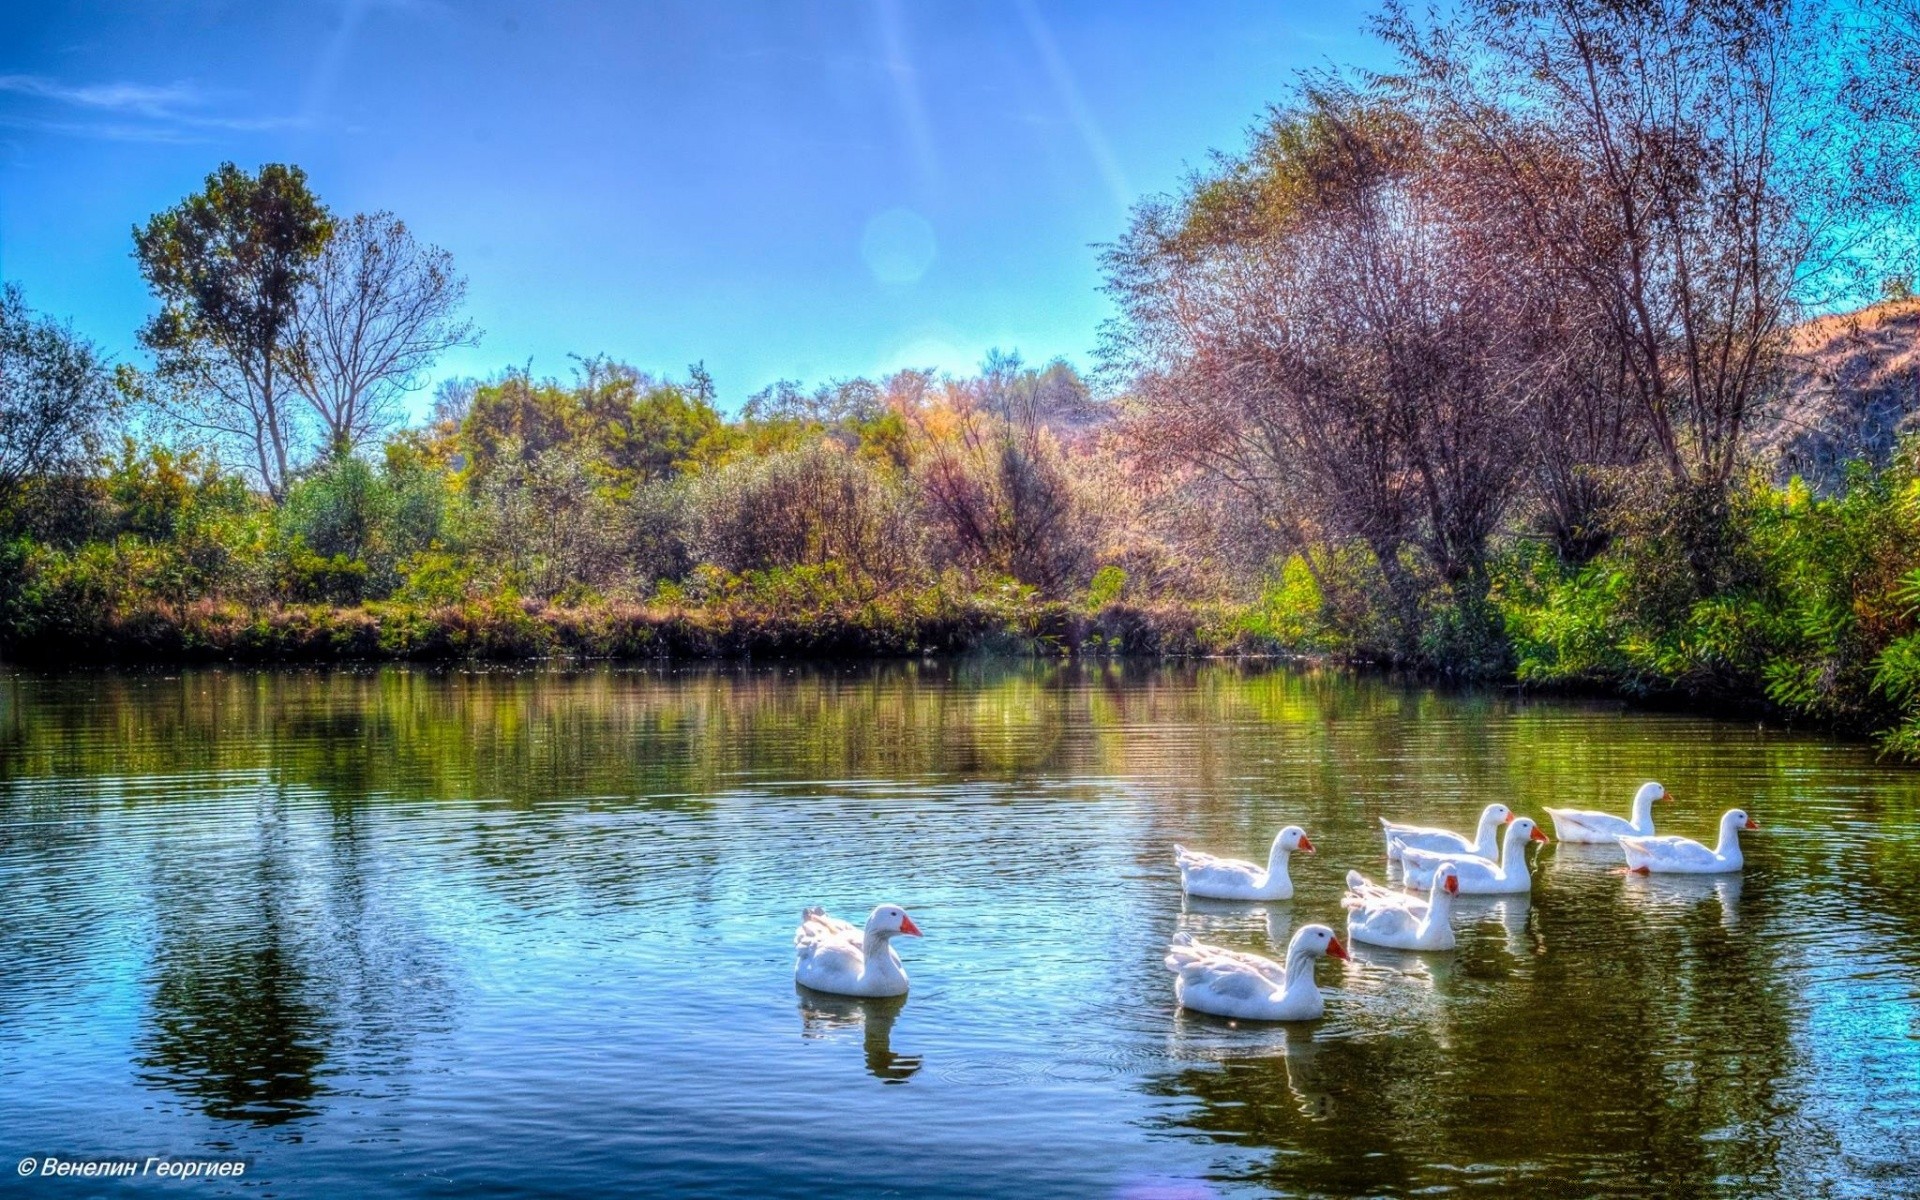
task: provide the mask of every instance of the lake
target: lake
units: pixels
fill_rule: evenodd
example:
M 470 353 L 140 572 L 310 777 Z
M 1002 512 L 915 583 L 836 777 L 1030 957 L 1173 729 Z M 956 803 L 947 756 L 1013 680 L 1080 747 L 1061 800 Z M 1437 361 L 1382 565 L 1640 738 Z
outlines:
M 1878 761 L 1868 747 L 1742 723 L 1286 669 L 972 661 L 833 668 L 578 668 L 0 675 L 0 1178 L 20 1194 L 923 1196 L 1181 1198 L 1269 1194 L 1878 1197 L 1920 1193 L 1920 772 Z M 1293 1026 L 1240 1025 L 1176 1011 L 1161 954 L 1175 931 L 1275 956 L 1300 923 L 1334 923 L 1347 867 L 1381 875 L 1380 816 L 1470 825 L 1484 803 L 1625 808 L 1647 778 L 1669 787 L 1661 829 L 1709 839 L 1720 811 L 1741 804 L 1760 820 L 1742 877 L 1631 878 L 1600 848 L 1542 846 L 1532 899 L 1462 899 L 1457 953 L 1421 956 L 1354 948 L 1355 963 L 1321 962 L 1326 1017 Z M 793 988 L 791 931 L 807 903 L 857 921 L 882 900 L 903 904 L 926 935 L 899 943 L 914 984 L 905 1003 L 835 1001 Z M 1280 904 L 1182 903 L 1170 844 L 1257 857 L 1283 824 L 1304 825 L 1320 852 L 1295 860 L 1296 899 Z M 15 1159 L 242 1159 L 239 1179 L 16 1179 Z

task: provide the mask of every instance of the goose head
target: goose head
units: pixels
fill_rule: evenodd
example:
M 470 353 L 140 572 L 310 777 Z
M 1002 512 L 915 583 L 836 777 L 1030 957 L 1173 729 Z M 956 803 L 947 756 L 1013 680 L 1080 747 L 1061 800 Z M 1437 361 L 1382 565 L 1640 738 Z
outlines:
M 1723 832 L 1735 832 L 1743 830 L 1756 830 L 1761 829 L 1759 823 L 1744 810 L 1736 808 L 1727 811 L 1722 817 L 1721 824 Z
M 880 905 L 872 911 L 865 928 L 867 934 L 888 938 L 899 935 L 922 937 L 921 932 L 904 910 L 897 905 Z
M 1302 828 L 1293 824 L 1284 828 L 1275 838 L 1271 848 L 1271 854 L 1311 853 L 1315 852 L 1315 848 Z
M 1534 823 L 1534 819 L 1529 816 L 1518 816 L 1507 823 L 1507 847 L 1518 847 L 1532 841 L 1547 841 L 1548 833 Z
M 1548 837 L 1531 818 L 1515 818 L 1508 824 L 1503 846 L 1503 857 L 1510 856 L 1524 851 L 1525 844 L 1529 841 L 1545 843 L 1549 841 Z
M 1300 928 L 1290 941 L 1288 958 L 1303 954 L 1316 958 L 1328 956 L 1349 961 L 1351 956 L 1330 927 L 1319 924 L 1309 924 Z
M 1481 816 L 1481 826 L 1490 826 L 1506 824 L 1512 822 L 1515 818 L 1510 808 L 1502 803 L 1495 802 L 1486 806 Z
M 1457 867 L 1453 862 L 1445 862 L 1440 865 L 1435 873 L 1433 885 L 1436 894 L 1443 892 L 1449 896 L 1457 895 L 1459 890 L 1459 879 Z
M 1641 785 L 1635 794 L 1632 809 L 1636 819 L 1644 815 L 1650 817 L 1652 805 L 1657 801 L 1672 801 L 1671 797 L 1661 783 L 1650 781 Z

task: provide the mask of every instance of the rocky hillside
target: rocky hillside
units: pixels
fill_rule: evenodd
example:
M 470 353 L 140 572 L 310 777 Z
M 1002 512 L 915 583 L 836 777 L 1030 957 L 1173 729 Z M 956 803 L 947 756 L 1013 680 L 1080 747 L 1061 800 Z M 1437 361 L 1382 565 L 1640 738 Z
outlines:
M 1756 429 L 1755 450 L 1781 480 L 1797 474 L 1824 492 L 1843 480 L 1847 463 L 1859 458 L 1883 464 L 1901 437 L 1920 431 L 1920 300 L 1886 302 L 1853 312 L 1811 320 L 1794 332 L 1787 388 Z

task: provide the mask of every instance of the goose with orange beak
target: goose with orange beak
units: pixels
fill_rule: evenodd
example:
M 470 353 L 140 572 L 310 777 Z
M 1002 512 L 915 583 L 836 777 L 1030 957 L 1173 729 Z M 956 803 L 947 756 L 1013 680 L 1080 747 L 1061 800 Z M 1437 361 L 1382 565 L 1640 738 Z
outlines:
M 1288 868 L 1292 853 L 1313 853 L 1315 848 L 1302 828 L 1290 824 L 1280 832 L 1271 844 L 1268 862 L 1265 868 L 1249 861 L 1225 858 L 1190 850 L 1176 843 L 1174 849 L 1183 891 L 1187 895 L 1212 899 L 1262 901 L 1291 899 L 1294 891 Z
M 1414 951 L 1451 951 L 1457 945 L 1451 923 L 1452 901 L 1459 891 L 1459 877 L 1454 863 L 1446 862 L 1435 872 L 1429 896 L 1425 899 L 1371 882 L 1355 870 L 1347 873 L 1348 890 L 1341 902 L 1348 911 L 1348 940 L 1394 949 Z
M 1637 873 L 1710 874 L 1739 872 L 1745 863 L 1738 835 L 1744 830 L 1759 830 L 1759 825 L 1745 810 L 1733 809 L 1724 813 L 1719 825 L 1718 844 L 1711 848 L 1690 839 L 1675 836 L 1645 837 L 1620 836 L 1616 839 L 1625 853 L 1628 869 Z
M 891 997 L 907 994 L 909 981 L 891 940 L 898 935 L 921 937 L 921 931 L 901 907 L 887 903 L 874 908 L 863 929 L 833 917 L 817 906 L 805 909 L 795 936 L 796 959 L 795 982 L 814 991 L 857 997 Z
M 1458 877 L 1458 894 L 1481 895 L 1527 893 L 1531 888 L 1531 877 L 1525 850 L 1529 842 L 1548 842 L 1548 837 L 1531 818 L 1517 818 L 1507 825 L 1498 862 L 1477 856 L 1443 856 L 1409 848 L 1402 855 L 1403 878 L 1407 887 L 1419 889 L 1430 887 L 1434 877 L 1442 866 L 1451 863 Z
M 1349 958 L 1348 952 L 1328 926 L 1310 923 L 1296 932 L 1289 943 L 1284 966 L 1268 958 L 1201 943 L 1184 933 L 1176 935 L 1163 962 L 1175 975 L 1175 996 L 1181 1007 L 1227 1018 L 1258 1021 L 1292 1021 L 1317 1019 L 1324 1013 L 1324 1000 L 1314 980 L 1314 965 L 1321 957 Z

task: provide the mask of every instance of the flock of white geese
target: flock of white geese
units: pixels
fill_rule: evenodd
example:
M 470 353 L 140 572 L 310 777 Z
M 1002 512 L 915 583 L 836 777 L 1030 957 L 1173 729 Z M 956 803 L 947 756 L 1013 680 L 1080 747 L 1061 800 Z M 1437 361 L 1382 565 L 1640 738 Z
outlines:
M 1381 820 L 1390 872 L 1397 863 L 1400 887 L 1374 882 L 1358 871 L 1348 871 L 1343 899 L 1349 940 L 1396 950 L 1442 952 L 1455 948 L 1451 906 L 1455 896 L 1527 893 L 1533 884 L 1525 852 L 1529 843 L 1550 840 L 1535 822 L 1496 802 L 1485 807 L 1472 837 L 1447 829 Z M 1174 976 L 1175 999 L 1184 1008 L 1239 1020 L 1276 1021 L 1312 1020 L 1321 1016 L 1325 1005 L 1314 978 L 1314 964 L 1323 957 L 1349 958 L 1346 948 L 1327 924 L 1306 924 L 1292 936 L 1283 962 L 1200 942 L 1186 933 L 1175 934 L 1164 961 Z M 858 997 L 892 997 L 906 994 L 909 980 L 892 942 L 898 936 L 920 936 L 920 930 L 899 905 L 882 904 L 861 928 L 812 906 L 804 911 L 795 938 L 797 984 L 816 991 Z M 1639 787 L 1628 818 L 1597 811 L 1545 808 L 1559 839 L 1569 843 L 1618 844 L 1632 873 L 1695 874 L 1737 873 L 1744 865 L 1738 834 L 1759 826 L 1744 810 L 1732 809 L 1721 817 L 1716 845 L 1653 833 L 1653 805 L 1667 798 L 1663 785 L 1651 781 Z M 1293 898 L 1290 856 L 1316 850 L 1303 828 L 1288 825 L 1274 838 L 1266 865 L 1173 847 L 1185 895 L 1230 901 L 1281 901 Z

